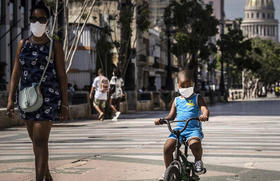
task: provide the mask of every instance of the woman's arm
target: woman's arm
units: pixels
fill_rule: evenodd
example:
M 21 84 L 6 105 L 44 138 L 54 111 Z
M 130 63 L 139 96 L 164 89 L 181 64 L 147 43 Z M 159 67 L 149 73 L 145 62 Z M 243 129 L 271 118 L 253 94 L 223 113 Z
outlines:
M 58 77 L 58 78 L 60 85 L 62 96 L 62 109 L 61 107 L 62 113 L 62 120 L 64 120 L 68 118 L 68 98 L 67 85 L 68 87 L 67 81 L 67 77 L 65 69 L 64 53 L 63 50 L 61 43 L 57 41 L 54 41 L 55 54 L 56 70 Z
M 16 56 L 15 57 L 13 70 L 10 82 L 9 91 L 8 103 L 7 108 L 7 112 L 9 116 L 11 116 L 11 112 L 13 112 L 13 99 L 19 83 L 19 81 L 21 74 L 21 70 L 19 62 L 19 57 L 21 49 L 24 43 L 24 40 L 22 40 L 18 43 L 18 47 L 16 52 Z

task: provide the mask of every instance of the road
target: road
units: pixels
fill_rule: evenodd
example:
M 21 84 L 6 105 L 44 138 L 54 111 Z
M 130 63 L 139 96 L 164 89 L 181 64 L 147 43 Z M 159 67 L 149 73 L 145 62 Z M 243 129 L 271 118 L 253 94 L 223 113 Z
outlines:
M 153 126 L 153 118 L 162 117 L 168 112 L 146 112 L 122 115 L 117 123 L 107 120 L 101 122 L 94 120 L 75 121 L 54 125 L 51 134 L 49 146 L 50 150 L 50 168 L 55 181 L 152 181 L 156 181 L 164 172 L 162 152 L 164 142 L 169 133 L 167 126 Z M 203 124 L 205 137 L 203 141 L 204 155 L 203 160 L 209 172 L 201 177 L 201 181 L 280 181 L 280 99 L 271 98 L 268 99 L 220 104 L 210 107 L 211 115 L 210 121 Z M 19 127 L 0 130 L 0 181 L 9 181 L 32 180 L 34 176 L 34 160 L 31 143 L 24 127 Z M 191 155 L 189 160 L 194 160 Z

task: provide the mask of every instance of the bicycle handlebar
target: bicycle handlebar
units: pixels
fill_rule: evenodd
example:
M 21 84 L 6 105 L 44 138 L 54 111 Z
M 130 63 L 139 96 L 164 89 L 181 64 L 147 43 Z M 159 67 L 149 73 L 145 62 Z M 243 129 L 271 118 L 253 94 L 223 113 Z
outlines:
M 168 126 L 169 131 L 174 134 L 175 132 L 171 127 L 171 123 L 176 122 L 186 122 L 186 123 L 183 129 L 181 130 L 179 130 L 180 135 L 183 131 L 185 131 L 188 125 L 191 120 L 199 120 L 199 118 L 197 117 L 192 117 L 194 118 L 190 118 L 187 120 L 178 120 L 180 121 L 176 120 L 168 120 L 161 118 L 160 121 L 161 124 L 167 124 Z

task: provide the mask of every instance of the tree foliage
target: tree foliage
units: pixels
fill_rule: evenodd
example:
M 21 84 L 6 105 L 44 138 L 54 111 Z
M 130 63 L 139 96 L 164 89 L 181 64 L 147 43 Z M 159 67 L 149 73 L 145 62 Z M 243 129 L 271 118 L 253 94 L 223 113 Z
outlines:
M 252 46 L 256 53 L 257 51 L 258 53 L 259 54 L 254 54 L 252 55 L 255 60 L 261 65 L 260 68 L 255 71 L 255 74 L 259 77 L 261 81 L 268 85 L 280 80 L 280 45 L 278 42 L 274 42 L 270 40 L 265 40 L 258 38 L 254 38 L 256 39 L 252 39 Z
M 259 62 L 252 56 L 257 54 L 257 53 L 252 47 L 252 43 L 250 39 L 245 39 L 241 30 L 238 25 L 240 25 L 241 21 L 239 19 L 239 22 L 235 21 L 233 24 L 233 28 L 228 26 L 229 30 L 227 34 L 221 35 L 221 38 L 217 43 L 218 46 L 222 55 L 222 57 L 221 57 L 226 64 L 226 69 L 228 85 L 228 89 L 235 85 L 241 85 L 241 74 L 243 70 L 248 70 L 252 72 L 256 72 L 260 67 L 260 66 Z
M 192 69 L 197 67 L 198 61 L 200 59 L 207 59 L 212 52 L 216 50 L 214 45 L 209 41 L 209 37 L 215 36 L 218 31 L 217 27 L 219 23 L 217 19 L 213 15 L 213 10 L 211 5 L 205 4 L 200 0 L 182 0 L 178 1 L 172 1 L 169 6 L 165 9 L 164 18 L 165 26 L 166 24 L 167 33 L 171 33 L 175 41 L 172 46 L 172 53 L 178 57 L 185 55 L 189 57 L 188 61 L 183 64 L 187 67 Z

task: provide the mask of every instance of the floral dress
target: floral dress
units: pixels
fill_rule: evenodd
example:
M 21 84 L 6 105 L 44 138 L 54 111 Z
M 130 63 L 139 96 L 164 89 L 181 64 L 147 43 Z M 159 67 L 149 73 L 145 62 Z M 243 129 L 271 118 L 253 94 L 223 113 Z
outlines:
M 57 78 L 56 68 L 55 61 L 51 59 L 40 87 L 41 92 L 43 96 L 43 104 L 37 111 L 31 112 L 23 112 L 18 106 L 21 117 L 21 119 L 25 120 L 44 121 L 57 121 L 59 118 L 59 114 L 61 103 L 61 91 L 59 82 Z M 46 65 L 47 65 L 47 58 L 49 54 L 49 43 L 45 44 L 32 44 L 29 40 L 25 40 L 19 56 L 19 61 L 21 69 L 21 78 L 19 86 L 19 90 L 32 86 L 32 83 L 39 83 Z

